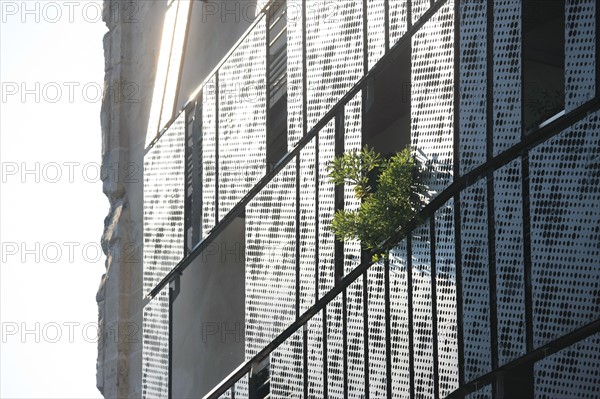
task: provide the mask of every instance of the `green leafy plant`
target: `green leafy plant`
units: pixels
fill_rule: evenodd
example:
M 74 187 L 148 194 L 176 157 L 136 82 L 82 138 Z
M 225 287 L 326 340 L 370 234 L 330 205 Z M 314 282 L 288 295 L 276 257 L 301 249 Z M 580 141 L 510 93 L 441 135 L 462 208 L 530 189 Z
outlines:
M 354 186 L 355 197 L 362 201 L 358 210 L 337 210 L 331 222 L 331 228 L 337 239 L 341 241 L 360 240 L 363 249 L 373 251 L 374 261 L 385 255 L 390 248 L 379 248 L 398 228 L 414 218 L 423 204 L 422 199 L 425 190 L 421 182 L 421 167 L 408 148 L 386 159 L 372 149 L 365 146 L 362 150 L 349 152 L 340 157 L 336 157 L 327 170 L 331 181 L 336 185 L 346 184 Z

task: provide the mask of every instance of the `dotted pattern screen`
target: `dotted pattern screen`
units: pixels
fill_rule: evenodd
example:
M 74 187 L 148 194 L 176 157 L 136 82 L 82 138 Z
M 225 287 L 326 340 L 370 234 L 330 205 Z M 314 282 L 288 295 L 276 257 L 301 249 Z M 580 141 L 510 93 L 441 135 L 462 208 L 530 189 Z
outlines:
M 390 253 L 389 272 L 381 261 L 360 277 L 272 353 L 270 358 L 271 398 L 302 398 L 306 385 L 308 397 L 361 398 L 368 389 L 370 397 L 444 397 L 463 385 L 600 318 L 600 306 L 595 299 L 600 289 L 600 190 L 600 113 L 596 112 L 466 187 L 400 242 Z M 287 143 L 290 151 L 386 53 L 386 31 L 390 46 L 407 39 L 411 55 L 410 112 L 410 148 L 424 161 L 428 202 L 458 179 L 523 140 L 521 1 L 509 0 L 491 2 L 446 2 L 429 18 L 430 1 L 369 0 L 363 10 L 363 1 L 308 2 L 303 16 L 301 0 L 288 0 L 288 108 Z M 336 255 L 341 258 L 344 276 L 361 263 L 360 243 L 346 243 L 338 255 L 329 225 L 336 209 L 335 189 L 326 172 L 340 142 L 346 151 L 362 148 L 363 92 L 341 105 L 344 125 L 336 127 L 335 117 L 246 205 L 246 297 L 245 353 L 248 360 L 296 320 L 296 303 L 301 314 L 336 285 Z M 254 91 L 266 76 L 265 21 L 261 21 L 202 90 L 202 159 L 203 237 L 264 176 L 266 165 L 266 100 L 263 90 Z M 183 166 L 184 120 L 177 120 L 145 157 L 144 218 L 144 289 L 151 290 L 181 257 L 183 245 Z M 596 3 L 592 0 L 565 3 L 565 112 L 571 112 L 595 94 Z M 533 364 L 535 396 L 592 398 L 598 385 L 599 341 L 597 333 Z M 168 352 L 168 296 L 164 290 L 144 308 L 143 397 L 160 397 L 167 388 Z M 248 376 L 244 376 L 223 398 L 248 398 Z M 343 189 L 344 209 L 358 209 L 359 205 L 350 186 Z M 466 397 L 492 398 L 492 386 L 484 386 Z M 406 34 L 423 15 L 429 19 L 409 38 Z M 168 235 L 157 235 L 162 226 L 176 226 Z M 526 274 L 531 274 L 531 291 L 526 288 Z M 389 310 L 389 348 L 385 333 Z M 302 24 L 306 25 L 306 48 L 303 41 Z M 253 101 L 240 101 L 254 92 Z M 390 292 L 385 291 L 388 272 Z

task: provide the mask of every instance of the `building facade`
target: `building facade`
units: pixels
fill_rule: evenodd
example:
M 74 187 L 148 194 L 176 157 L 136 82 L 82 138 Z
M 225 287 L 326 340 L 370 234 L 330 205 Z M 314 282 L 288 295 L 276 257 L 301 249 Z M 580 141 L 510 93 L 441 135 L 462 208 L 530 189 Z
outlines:
M 163 5 L 165 18 L 143 150 L 143 271 L 141 281 L 141 362 L 126 366 L 131 370 L 140 367 L 140 394 L 146 398 L 413 398 L 594 398 L 600 381 L 600 125 L 597 54 L 598 8 L 595 0 L 430 0 L 341 0 L 204 1 L 172 0 Z M 425 166 L 426 204 L 416 220 L 398 229 L 389 259 L 374 263 L 357 242 L 339 243 L 329 228 L 335 210 L 358 208 L 352 187 L 335 188 L 326 171 L 335 156 L 367 145 L 387 155 L 409 146 Z

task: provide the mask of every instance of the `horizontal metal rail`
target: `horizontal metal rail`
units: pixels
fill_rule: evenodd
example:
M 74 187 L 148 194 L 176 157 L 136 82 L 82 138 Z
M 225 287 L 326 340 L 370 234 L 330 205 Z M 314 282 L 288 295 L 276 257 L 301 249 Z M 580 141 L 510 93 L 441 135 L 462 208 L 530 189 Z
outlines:
M 404 226 L 400 227 L 395 234 L 381 244 L 380 248 L 384 249 L 393 247 L 409 233 L 417 227 L 424 221 L 434 216 L 436 211 L 452 198 L 481 179 L 486 177 L 489 172 L 498 170 L 526 152 L 545 142 L 584 118 L 600 109 L 600 98 L 596 97 L 540 129 L 533 132 L 521 142 L 511 147 L 485 163 L 459 178 L 435 198 L 419 212 L 418 216 Z M 250 372 L 252 365 L 261 362 L 319 312 L 323 310 L 327 305 L 359 277 L 363 275 L 374 262 L 367 261 L 363 262 L 342 279 L 339 284 L 329 291 L 309 309 L 251 359 L 237 368 L 216 387 L 207 394 L 203 399 L 217 399 L 242 377 Z M 581 336 L 588 336 L 598 330 L 600 321 L 597 321 L 575 332 L 564 336 L 524 356 L 527 360 L 544 354 L 544 348 L 553 353 L 573 343 L 572 339 Z M 470 389 L 475 390 L 478 385 L 492 380 L 495 375 L 511 367 L 523 363 L 518 359 L 484 376 L 465 384 L 463 389 Z

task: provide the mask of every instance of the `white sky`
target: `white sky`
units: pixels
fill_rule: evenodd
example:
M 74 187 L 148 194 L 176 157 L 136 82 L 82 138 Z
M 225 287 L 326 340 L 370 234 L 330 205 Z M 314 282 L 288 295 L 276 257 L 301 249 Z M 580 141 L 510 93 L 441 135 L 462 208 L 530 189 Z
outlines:
M 97 309 L 95 295 L 104 267 L 104 257 L 97 253 L 108 204 L 98 177 L 101 150 L 100 113 L 104 63 L 102 41 L 106 28 L 99 15 L 102 1 L 18 1 L 0 0 L 0 102 L 0 149 L 2 172 L 0 195 L 1 220 L 0 317 L 2 334 L 0 344 L 0 398 L 100 398 L 95 383 Z M 23 98 L 23 88 L 31 92 Z M 33 171 L 23 175 L 24 169 Z

